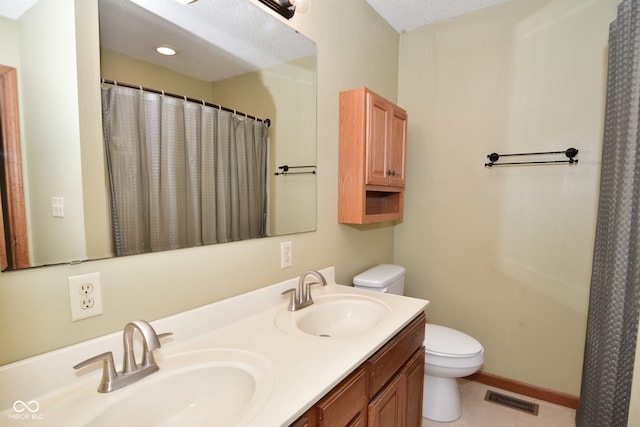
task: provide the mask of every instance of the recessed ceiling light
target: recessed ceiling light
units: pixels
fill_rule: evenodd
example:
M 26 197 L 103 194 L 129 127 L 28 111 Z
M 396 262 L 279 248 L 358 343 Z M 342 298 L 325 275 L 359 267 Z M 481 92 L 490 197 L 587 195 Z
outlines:
M 156 49 L 157 52 L 163 55 L 170 56 L 176 55 L 176 50 L 168 46 L 158 46 Z

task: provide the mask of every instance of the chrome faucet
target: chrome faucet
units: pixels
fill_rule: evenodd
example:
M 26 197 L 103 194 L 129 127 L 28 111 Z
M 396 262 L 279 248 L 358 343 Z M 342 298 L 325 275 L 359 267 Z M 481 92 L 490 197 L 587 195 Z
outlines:
M 101 381 L 97 392 L 106 393 L 119 389 L 135 382 L 159 370 L 159 368 L 153 357 L 153 351 L 161 347 L 159 339 L 173 334 L 169 333 L 157 334 L 153 328 L 148 322 L 141 320 L 135 320 L 127 324 L 123 331 L 123 340 L 124 348 L 123 367 L 121 372 L 116 372 L 113 359 L 113 355 L 111 351 L 98 355 L 81 362 L 72 368 L 79 369 L 95 362 L 103 361 L 103 369 Z M 143 350 L 142 359 L 139 365 L 136 362 L 133 347 L 133 333 L 136 328 L 139 331 L 143 340 Z
M 288 308 L 289 311 L 295 311 L 313 304 L 313 301 L 310 289 L 312 285 L 321 284 L 324 288 L 327 284 L 326 280 L 322 274 L 314 270 L 309 270 L 301 275 L 298 282 L 298 289 L 293 288 L 283 291 L 281 295 L 290 294 L 290 302 Z M 304 282 L 309 275 L 317 277 L 318 281 L 310 282 Z
M 133 349 L 133 335 L 134 329 L 138 330 L 142 336 L 143 340 L 143 360 L 141 364 L 141 369 L 149 368 L 154 371 L 158 370 L 157 364 L 148 362 L 150 357 L 153 361 L 152 351 L 161 347 L 158 337 L 150 324 L 144 321 L 137 320 L 128 323 L 123 330 L 123 343 L 124 351 L 123 366 L 122 373 L 129 374 L 138 371 L 139 367 L 137 366 Z

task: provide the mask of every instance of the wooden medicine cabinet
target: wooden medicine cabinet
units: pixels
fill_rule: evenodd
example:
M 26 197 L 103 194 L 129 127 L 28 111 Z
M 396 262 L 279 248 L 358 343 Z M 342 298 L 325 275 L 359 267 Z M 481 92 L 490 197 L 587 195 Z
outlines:
M 407 117 L 406 111 L 388 100 L 366 88 L 359 88 L 340 93 L 339 200 L 338 219 L 340 223 L 361 224 L 401 220 L 403 216 L 403 203 L 405 180 Z

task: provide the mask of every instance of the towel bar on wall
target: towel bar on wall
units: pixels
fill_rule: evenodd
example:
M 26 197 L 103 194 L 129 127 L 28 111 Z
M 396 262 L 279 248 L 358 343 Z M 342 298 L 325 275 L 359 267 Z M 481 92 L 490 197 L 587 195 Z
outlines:
M 282 165 L 284 166 L 279 166 L 280 172 L 275 172 L 274 175 L 289 175 L 310 174 L 316 174 L 315 167 L 317 166 L 313 165 L 300 166 L 296 166 Z M 300 169 L 303 168 L 309 168 L 314 169 L 309 171 L 291 172 L 288 170 L 292 169 Z
M 545 164 L 562 164 L 560 163 L 574 164 L 578 164 L 578 159 L 574 158 L 578 155 L 578 150 L 574 148 L 568 148 L 567 150 L 563 151 L 534 152 L 528 153 L 500 154 L 494 152 L 486 156 L 491 161 L 485 163 L 485 167 L 508 165 L 522 165 Z M 556 160 L 534 161 L 512 162 L 496 163 L 501 157 L 518 156 L 545 155 L 549 155 L 550 154 L 563 154 L 568 158 L 565 160 Z

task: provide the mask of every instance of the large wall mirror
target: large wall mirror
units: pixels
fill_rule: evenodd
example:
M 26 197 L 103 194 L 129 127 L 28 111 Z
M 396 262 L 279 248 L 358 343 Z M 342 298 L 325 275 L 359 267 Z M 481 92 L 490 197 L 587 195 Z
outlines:
M 0 85 L 16 85 L 15 108 L 19 122 L 14 133 L 7 134 L 9 115 L 1 114 L 5 157 L 11 156 L 11 141 L 19 147 L 22 183 L 13 184 L 11 165 L 5 161 L 2 187 L 4 203 L 23 188 L 26 261 L 2 266 L 7 270 L 105 258 L 115 256 L 111 212 L 111 189 L 104 144 L 101 93 L 113 81 L 143 89 L 149 89 L 221 106 L 238 114 L 269 119 L 266 177 L 267 208 L 265 212 L 266 237 L 311 231 L 316 229 L 316 49 L 314 43 L 289 26 L 267 8 L 251 0 L 201 0 L 185 5 L 173 0 L 8 0 L 0 12 Z M 6 251 L 10 254 L 15 243 L 11 228 L 15 213 L 5 205 L 2 209 Z M 172 56 L 161 56 L 154 50 L 159 46 L 169 46 L 178 52 Z M 0 108 L 11 112 L 11 99 L 1 99 Z

